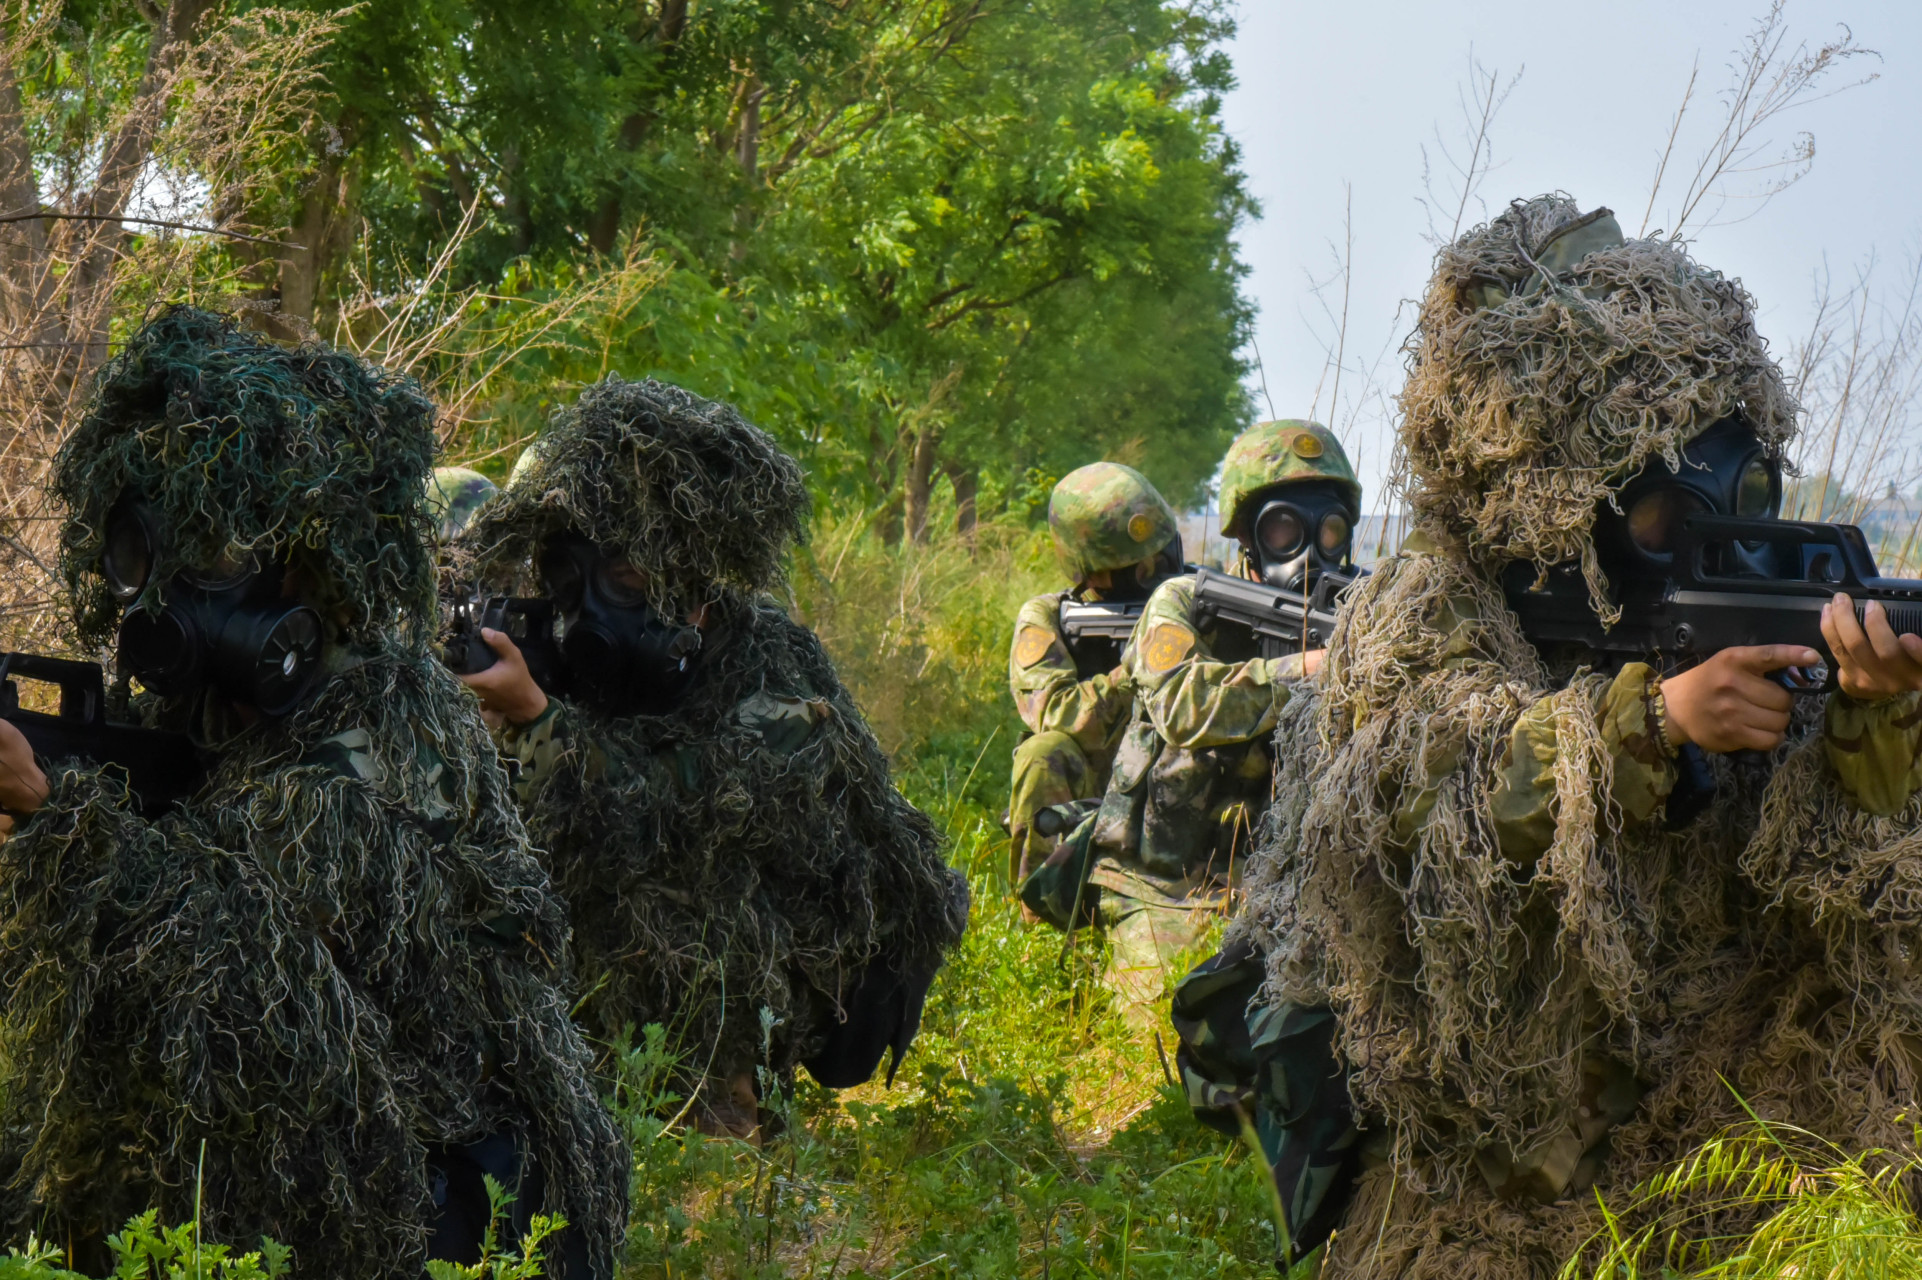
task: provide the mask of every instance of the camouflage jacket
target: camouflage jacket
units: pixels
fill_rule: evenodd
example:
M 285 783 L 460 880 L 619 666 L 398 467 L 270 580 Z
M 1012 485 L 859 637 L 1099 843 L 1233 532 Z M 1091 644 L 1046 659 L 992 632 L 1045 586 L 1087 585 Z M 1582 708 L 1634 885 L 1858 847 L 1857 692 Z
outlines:
M 1266 748 L 1280 709 L 1288 703 L 1290 682 L 1301 676 L 1301 660 L 1295 656 L 1273 659 L 1258 657 L 1253 636 L 1233 624 L 1201 625 L 1196 619 L 1191 575 L 1165 581 L 1151 596 L 1130 640 L 1127 659 L 1136 697 L 1135 713 L 1121 743 L 1094 837 L 1104 859 L 1149 877 L 1179 897 L 1206 884 L 1225 882 L 1248 850 L 1252 827 L 1267 804 L 1271 768 Z
M 1063 592 L 1034 596 L 1023 605 L 1017 618 L 1009 659 L 1009 683 L 1017 711 L 1029 733 L 1060 732 L 1071 737 L 1104 778 L 1133 706 L 1133 689 L 1126 679 L 1116 679 L 1112 668 L 1086 671 L 1090 655 L 1072 654 L 1059 626 L 1059 606 L 1071 593 Z

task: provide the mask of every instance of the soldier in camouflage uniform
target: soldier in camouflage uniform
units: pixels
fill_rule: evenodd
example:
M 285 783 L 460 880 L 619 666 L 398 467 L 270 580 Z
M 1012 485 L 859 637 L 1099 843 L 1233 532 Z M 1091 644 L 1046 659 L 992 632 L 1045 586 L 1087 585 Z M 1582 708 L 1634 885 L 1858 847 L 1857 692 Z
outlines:
M 440 466 L 433 469 L 428 488 L 428 503 L 430 514 L 435 518 L 438 538 L 442 544 L 451 542 L 471 523 L 481 506 L 498 492 L 497 486 L 485 476 L 469 468 L 458 466 Z
M 1198 615 L 1191 575 L 1168 579 L 1151 595 L 1130 641 L 1126 665 L 1138 702 L 1099 813 L 1028 885 L 1024 896 L 1038 913 L 1060 924 L 1093 918 L 1108 928 L 1114 948 L 1113 978 L 1133 1007 L 1146 1009 L 1160 1000 L 1170 960 L 1193 943 L 1224 907 L 1268 797 L 1270 768 L 1267 744 L 1294 682 L 1313 671 L 1318 651 L 1266 659 L 1248 628 Z M 1224 462 L 1219 504 L 1225 532 L 1241 544 L 1240 575 L 1301 592 L 1320 571 L 1348 564 L 1361 490 L 1339 441 L 1324 426 L 1302 420 L 1260 423 L 1236 438 Z
M 1009 813 L 1011 884 L 1018 888 L 1058 841 L 1034 831 L 1032 819 L 1043 808 L 1099 797 L 1106 787 L 1113 755 L 1132 712 L 1132 691 L 1122 659 L 1125 642 L 1092 635 L 1072 639 L 1061 630 L 1061 608 L 1065 602 L 1102 601 L 1125 605 L 1143 602 L 1160 580 L 1183 568 L 1180 539 L 1174 510 L 1138 471 L 1117 463 L 1097 462 L 1072 471 L 1057 484 L 1050 498 L 1049 524 L 1060 560 L 1075 586 L 1035 597 L 1023 604 L 1016 621 L 1009 661 L 1009 681 L 1014 703 L 1028 733 L 1014 751 Z
M 103 370 L 92 403 L 59 455 L 53 488 L 68 515 L 61 557 L 76 637 L 89 648 L 117 643 L 119 667 L 146 687 L 122 713 L 184 738 L 204 777 L 182 796 L 133 794 L 119 765 L 36 757 L 16 726 L 0 721 L 0 802 L 21 824 L 0 849 L 0 1052 L 8 1066 L 0 1108 L 0 1211 L 10 1236 L 32 1229 L 99 1261 L 107 1234 L 147 1208 L 236 1245 L 272 1236 L 313 1276 L 420 1276 L 426 1257 L 476 1263 L 489 1222 L 487 1175 L 518 1197 L 500 1236 L 511 1245 L 534 1212 L 563 1213 L 572 1226 L 546 1247 L 549 1275 L 610 1277 L 625 1225 L 627 1153 L 593 1086 L 588 1050 L 568 1017 L 565 908 L 529 845 L 497 756 L 463 691 L 428 653 L 436 603 L 425 496 L 434 410 L 416 385 L 319 346 L 288 350 L 247 335 L 226 318 L 176 307 L 141 328 Z

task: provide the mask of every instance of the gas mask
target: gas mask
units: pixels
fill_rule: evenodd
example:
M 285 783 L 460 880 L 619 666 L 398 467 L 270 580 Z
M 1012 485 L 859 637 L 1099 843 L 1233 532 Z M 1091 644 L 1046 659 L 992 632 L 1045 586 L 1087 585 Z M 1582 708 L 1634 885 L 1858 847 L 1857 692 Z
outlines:
M 1260 580 L 1270 586 L 1305 594 L 1320 573 L 1345 570 L 1350 566 L 1355 513 L 1342 489 L 1332 482 L 1298 481 L 1271 490 L 1260 502 L 1253 518 L 1248 553 Z
M 324 628 L 316 610 L 282 596 L 283 575 L 280 566 L 262 567 L 251 555 L 203 570 L 183 571 L 161 585 L 150 601 L 134 604 L 147 591 L 162 544 L 157 522 L 145 503 L 123 498 L 110 515 L 100 568 L 112 594 L 126 608 L 117 637 L 120 664 L 145 686 L 161 696 L 179 697 L 211 688 L 272 718 L 287 714 L 309 695 L 321 675 Z
M 1619 576 L 1638 577 L 1667 572 L 1689 515 L 1706 514 L 1772 519 L 1778 515 L 1781 498 L 1780 466 L 1743 419 L 1731 415 L 1689 441 L 1683 449 L 1681 470 L 1671 470 L 1665 460 L 1655 457 L 1619 491 L 1614 507 L 1603 507 L 1594 533 L 1605 567 Z M 1708 572 L 1735 577 L 1775 577 L 1777 568 L 1769 544 L 1729 540 L 1712 548 L 1720 562 L 1703 566 Z
M 1077 599 L 1126 604 L 1145 601 L 1159 584 L 1167 578 L 1182 573 L 1184 566 L 1183 545 L 1177 533 L 1169 539 L 1152 559 L 1152 564 L 1144 573 L 1138 564 L 1110 571 L 1107 586 L 1101 589 L 1085 585 L 1078 586 L 1074 594 Z
M 671 620 L 655 609 L 620 561 L 605 556 L 583 538 L 566 537 L 552 541 L 540 559 L 540 576 L 564 619 L 561 650 L 567 666 L 570 692 L 614 714 L 659 714 L 671 708 L 687 688 L 702 641 L 700 629 Z

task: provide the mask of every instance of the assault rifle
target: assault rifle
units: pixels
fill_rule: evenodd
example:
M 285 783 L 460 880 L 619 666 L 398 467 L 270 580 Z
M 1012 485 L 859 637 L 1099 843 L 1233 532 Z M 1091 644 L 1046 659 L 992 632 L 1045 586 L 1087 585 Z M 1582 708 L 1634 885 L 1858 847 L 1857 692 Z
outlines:
M 155 816 L 197 789 L 205 774 L 198 750 L 186 735 L 107 720 L 104 675 L 100 664 L 9 651 L 0 655 L 0 716 L 20 730 L 43 767 L 65 758 L 118 767 L 126 773 L 129 789 L 144 815 Z M 17 676 L 58 686 L 60 693 L 57 713 L 22 709 Z
M 1098 639 L 1112 641 L 1119 645 L 1126 645 L 1145 606 L 1145 599 L 1128 601 L 1081 601 L 1063 599 L 1059 608 L 1059 626 L 1071 646 L 1085 639 Z
M 563 694 L 567 667 L 559 645 L 559 616 L 552 600 L 542 597 L 483 597 L 477 592 L 451 605 L 451 625 L 443 644 L 443 661 L 456 674 L 473 674 L 490 668 L 499 658 L 480 633 L 483 627 L 507 634 L 520 650 L 533 680 L 549 695 Z
M 1218 619 L 1234 623 L 1253 631 L 1263 657 L 1276 657 L 1326 647 L 1332 633 L 1340 594 L 1367 571 L 1349 573 L 1323 572 L 1317 576 L 1313 589 L 1305 594 L 1203 568 L 1196 570 L 1194 595 L 1197 621 L 1205 626 Z
M 1587 588 L 1576 566 L 1558 566 L 1537 582 L 1537 571 L 1529 564 L 1511 565 L 1504 579 L 1505 594 L 1531 644 L 1566 643 L 1626 659 L 1647 657 L 1702 658 L 1728 647 L 1794 643 L 1820 652 L 1833 670 L 1833 656 L 1819 629 L 1822 608 L 1837 591 L 1849 593 L 1860 619 L 1869 601 L 1880 602 L 1896 634 L 1922 634 L 1922 580 L 1881 577 L 1864 535 L 1853 525 L 1696 514 L 1686 519 L 1666 574 L 1626 574 L 1616 583 L 1622 614 L 1615 626 L 1604 628 L 1590 605 Z M 1767 547 L 1777 569 L 1773 578 L 1730 571 L 1736 541 L 1752 557 Z

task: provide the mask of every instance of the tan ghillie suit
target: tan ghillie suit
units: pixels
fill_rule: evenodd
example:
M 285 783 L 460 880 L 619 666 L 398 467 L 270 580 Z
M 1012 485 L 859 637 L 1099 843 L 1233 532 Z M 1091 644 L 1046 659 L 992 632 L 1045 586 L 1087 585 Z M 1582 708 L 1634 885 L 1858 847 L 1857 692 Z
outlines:
M 1776 450 L 1793 435 L 1793 408 L 1752 324 L 1748 296 L 1668 243 L 1627 241 L 1559 196 L 1523 204 L 1441 252 L 1422 316 L 1420 344 L 1403 397 L 1402 464 L 1409 472 L 1418 536 L 1356 591 L 1318 682 L 1283 719 L 1273 816 L 1250 876 L 1253 911 L 1241 926 L 1268 956 L 1268 1004 L 1332 1005 L 1353 1099 L 1392 1146 L 1394 1159 L 1367 1172 L 1324 1275 L 1465 1279 L 1553 1276 L 1601 1225 L 1595 1193 L 1620 1208 L 1630 1187 L 1753 1110 L 1849 1147 L 1904 1142 L 1922 1060 L 1922 991 L 1911 972 L 1922 914 L 1917 697 L 1861 706 L 1842 696 L 1808 700 L 1772 758 L 1711 757 L 1715 796 L 1702 815 L 1672 831 L 1662 821 L 1677 771 L 1657 729 L 1656 671 L 1637 662 L 1600 672 L 1534 649 L 1522 634 L 1497 581 L 1505 563 L 1583 561 L 1601 610 L 1609 606 L 1589 532 L 1599 503 L 1638 468 L 1737 411 Z

